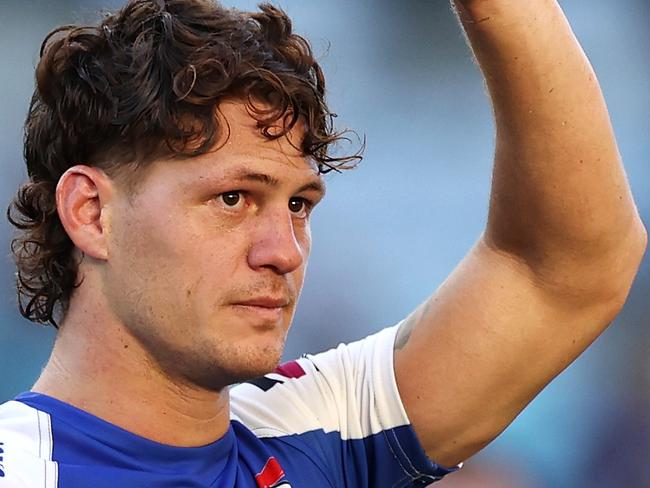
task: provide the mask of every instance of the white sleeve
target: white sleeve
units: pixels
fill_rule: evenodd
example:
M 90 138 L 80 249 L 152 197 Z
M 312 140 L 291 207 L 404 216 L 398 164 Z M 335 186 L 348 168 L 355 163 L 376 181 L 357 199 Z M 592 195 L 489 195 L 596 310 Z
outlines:
M 57 487 L 58 469 L 57 463 L 52 461 L 52 435 L 50 417 L 45 413 L 16 401 L 10 401 L 0 406 L 0 488 L 53 488 Z
M 390 476 L 391 465 L 396 483 L 405 478 L 413 483 L 398 486 L 423 486 L 418 480 L 435 481 L 455 469 L 446 469 L 431 462 L 426 456 L 412 428 L 398 392 L 393 365 L 393 350 L 398 325 L 383 330 L 362 340 L 315 355 L 308 355 L 298 360 L 281 366 L 273 373 L 262 378 L 233 388 L 231 392 L 232 417 L 246 425 L 260 438 L 303 435 L 310 432 L 310 442 L 314 442 L 316 431 L 325 434 L 338 433 L 339 446 L 333 447 L 329 439 L 327 448 L 321 448 L 320 452 L 336 452 L 322 462 L 336 462 L 341 459 L 342 452 L 355 456 L 353 465 L 368 470 L 382 470 L 382 476 Z M 357 473 L 365 477 L 369 473 Z

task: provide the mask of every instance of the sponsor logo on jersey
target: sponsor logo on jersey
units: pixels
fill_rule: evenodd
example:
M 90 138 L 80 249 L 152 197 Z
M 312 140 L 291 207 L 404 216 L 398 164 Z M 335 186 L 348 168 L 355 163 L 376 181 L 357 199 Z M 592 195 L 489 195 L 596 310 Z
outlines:
M 292 361 L 283 364 L 277 367 L 274 373 L 288 379 L 299 379 L 307 374 L 302 367 L 297 361 Z M 284 384 L 284 380 L 280 379 L 271 378 L 267 376 L 262 376 L 264 377 L 257 378 L 247 381 L 247 383 L 251 384 L 266 392 L 268 391 L 278 384 Z
M 286 481 L 283 481 L 285 474 L 278 461 L 273 457 L 269 458 L 269 459 L 260 473 L 256 475 L 256 480 L 258 488 L 291 488 L 290 484 Z
M 274 372 L 288 378 L 298 379 L 306 375 L 306 373 L 300 364 L 296 361 L 291 361 L 278 366 Z
M 4 458 L 4 443 L 0 441 L 0 477 L 5 477 Z

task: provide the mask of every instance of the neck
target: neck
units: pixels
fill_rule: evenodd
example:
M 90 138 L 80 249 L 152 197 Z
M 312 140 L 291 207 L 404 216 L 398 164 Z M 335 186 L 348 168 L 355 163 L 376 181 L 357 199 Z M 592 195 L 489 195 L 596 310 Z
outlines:
M 32 390 L 59 399 L 137 435 L 160 443 L 182 447 L 194 447 L 206 445 L 222 437 L 229 427 L 229 401 L 227 388 L 219 392 L 208 391 L 171 378 L 164 374 L 142 347 L 121 324 L 94 309 L 91 317 L 86 311 L 87 306 L 80 310 L 71 307 L 60 329 L 49 361 Z

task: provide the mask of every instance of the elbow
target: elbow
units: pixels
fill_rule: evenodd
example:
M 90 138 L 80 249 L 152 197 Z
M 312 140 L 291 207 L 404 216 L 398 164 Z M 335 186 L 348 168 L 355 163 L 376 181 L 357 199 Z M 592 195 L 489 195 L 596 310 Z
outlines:
M 645 253 L 648 241 L 648 236 L 646 228 L 638 215 L 635 215 L 626 232 L 620 237 L 618 246 L 615 249 L 611 258 L 615 266 L 624 275 L 628 276 L 628 288 L 632 284 Z
M 648 239 L 647 231 L 641 219 L 638 216 L 633 219 L 628 232 L 621 236 L 619 243 L 604 261 L 603 280 L 609 280 L 613 286 L 609 289 L 613 297 L 613 306 L 616 314 L 623 307 L 635 278 L 645 253 L 647 247 Z
M 602 306 L 613 319 L 623 306 L 627 298 L 646 250 L 648 238 L 646 229 L 635 211 L 626 224 L 615 229 L 601 229 L 598 233 L 576 239 L 563 240 L 551 243 L 529 240 L 515 249 L 497 245 L 494 239 L 484 236 L 484 241 L 487 246 L 500 254 L 509 256 L 522 265 L 531 279 L 539 289 L 544 290 L 551 296 L 572 306 Z
M 590 253 L 591 258 L 572 269 L 573 279 L 569 279 L 569 284 L 573 292 L 577 292 L 583 297 L 589 299 L 586 303 L 606 305 L 608 322 L 613 320 L 622 309 L 627 299 L 646 250 L 648 238 L 646 229 L 641 220 L 636 216 L 625 231 L 620 233 L 615 239 L 609 239 L 606 246 L 603 246 L 597 253 Z
M 633 227 L 634 241 L 639 264 L 645 253 L 647 247 L 648 241 L 648 235 L 647 230 L 644 225 L 639 216 L 635 217 L 635 224 Z

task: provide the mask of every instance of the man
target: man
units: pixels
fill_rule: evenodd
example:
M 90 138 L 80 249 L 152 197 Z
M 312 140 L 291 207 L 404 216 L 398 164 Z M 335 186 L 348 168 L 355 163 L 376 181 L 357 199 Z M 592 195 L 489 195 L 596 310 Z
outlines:
M 325 193 L 321 173 L 350 166 L 356 156 L 335 158 L 327 150 L 338 138 L 323 100 L 324 78 L 305 41 L 293 34 L 285 14 L 267 5 L 254 15 L 230 11 L 201 0 L 132 1 L 96 28 L 63 27 L 46 40 L 37 72 L 37 86 L 27 123 L 25 151 L 30 180 L 17 194 L 9 217 L 23 231 L 14 244 L 24 316 L 60 327 L 51 358 L 33 389 L 0 407 L 1 486 L 110 487 L 424 486 L 441 478 L 496 437 L 539 391 L 602 332 L 623 305 L 647 241 L 628 188 L 598 83 L 555 0 L 458 0 L 455 6 L 488 84 L 497 123 L 497 146 L 488 224 L 476 246 L 432 297 L 402 323 L 356 343 L 276 368 L 300 291 L 310 247 L 309 214 Z

